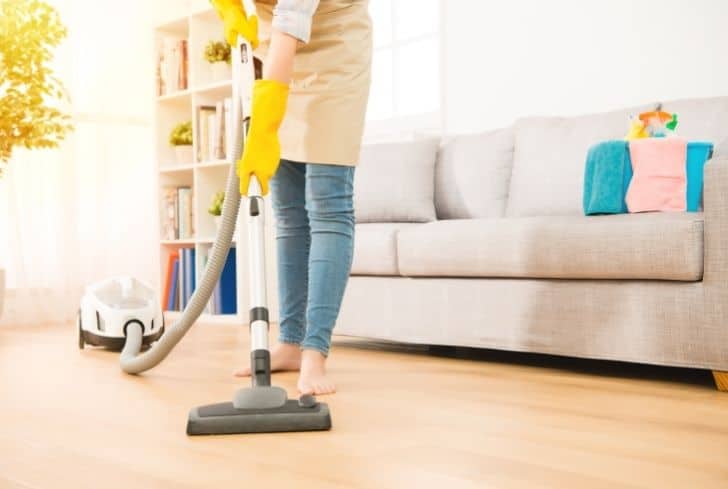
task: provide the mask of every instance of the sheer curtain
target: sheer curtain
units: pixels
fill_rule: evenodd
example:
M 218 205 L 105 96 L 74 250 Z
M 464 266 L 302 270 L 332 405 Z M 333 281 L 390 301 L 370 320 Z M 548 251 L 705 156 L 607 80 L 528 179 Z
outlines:
M 103 1 L 58 0 L 50 2 L 59 9 L 70 34 L 58 52 L 56 67 L 70 94 L 75 131 L 59 150 L 37 152 L 17 151 L 4 178 L 0 180 L 0 267 L 6 268 L 7 292 L 0 324 L 17 325 L 53 323 L 66 323 L 74 319 L 84 284 L 112 275 L 129 274 L 156 285 L 157 273 L 156 263 L 158 231 L 156 177 L 153 159 L 152 115 L 154 91 L 152 25 L 155 14 L 149 11 L 149 3 L 141 0 Z

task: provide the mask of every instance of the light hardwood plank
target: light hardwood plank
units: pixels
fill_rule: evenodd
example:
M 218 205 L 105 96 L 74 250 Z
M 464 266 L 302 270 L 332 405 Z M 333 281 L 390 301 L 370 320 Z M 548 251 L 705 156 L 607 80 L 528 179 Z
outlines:
M 0 328 L 0 487 L 43 488 L 81 487 L 200 488 L 257 484 L 261 487 L 362 488 L 430 487 L 469 488 L 539 488 L 728 487 L 728 397 L 704 383 L 610 375 L 608 366 L 602 372 L 554 367 L 553 362 L 486 361 L 428 356 L 422 348 L 399 347 L 381 350 L 380 345 L 340 338 L 335 344 L 329 365 L 340 392 L 328 398 L 335 428 L 330 432 L 188 438 L 184 432 L 187 413 L 191 406 L 228 399 L 243 382 L 230 376 L 233 369 L 247 361 L 246 328 L 199 324 L 160 367 L 138 377 L 127 376 L 119 370 L 117 354 L 98 350 L 77 351 L 73 327 Z M 295 394 L 295 373 L 275 375 L 274 381 Z

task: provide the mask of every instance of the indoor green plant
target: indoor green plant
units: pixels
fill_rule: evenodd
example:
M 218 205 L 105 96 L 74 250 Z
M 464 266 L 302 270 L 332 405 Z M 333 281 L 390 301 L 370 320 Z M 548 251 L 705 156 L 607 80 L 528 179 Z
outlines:
M 210 205 L 208 209 L 208 213 L 212 215 L 217 229 L 219 230 L 221 223 L 222 208 L 224 203 L 225 195 L 225 191 L 219 191 L 214 194 Z
M 55 148 L 71 129 L 70 116 L 58 107 L 58 102 L 66 98 L 63 86 L 49 65 L 53 58 L 53 50 L 66 37 L 67 32 L 56 9 L 41 0 L 3 0 L 0 4 L 0 175 L 12 156 L 13 148 L 42 149 Z
M 231 79 L 231 47 L 224 41 L 214 41 L 210 40 L 205 48 L 204 55 L 205 60 L 209 63 L 213 79 L 216 80 Z
M 72 128 L 70 116 L 57 106 L 66 98 L 63 84 L 54 74 L 50 65 L 53 58 L 53 51 L 67 35 L 67 31 L 60 18 L 58 11 L 42 0 L 1 0 L 0 5 L 0 177 L 12 157 L 14 148 L 43 149 L 56 148 Z M 0 267 L 0 314 L 2 313 L 5 284 L 5 271 Z
M 193 139 L 192 132 L 192 125 L 191 121 L 185 121 L 174 126 L 170 134 L 169 141 L 170 145 L 174 147 L 175 151 L 176 160 L 178 164 L 191 164 L 193 160 L 192 143 Z

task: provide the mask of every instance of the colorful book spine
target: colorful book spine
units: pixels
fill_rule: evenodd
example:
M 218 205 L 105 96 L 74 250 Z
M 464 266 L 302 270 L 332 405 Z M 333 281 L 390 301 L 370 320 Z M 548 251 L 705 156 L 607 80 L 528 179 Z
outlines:
M 174 280 L 173 275 L 175 260 L 178 260 L 178 255 L 176 252 L 172 252 L 168 257 L 167 269 L 163 296 L 165 301 L 166 310 L 172 310 L 169 305 L 170 291 Z
M 186 272 L 186 253 L 185 249 L 179 249 L 180 258 L 179 277 L 178 295 L 177 293 L 178 306 L 179 310 L 184 309 L 184 291 L 186 286 L 185 282 Z
M 236 274 L 236 248 L 232 247 L 229 251 L 228 256 L 222 271 L 220 281 L 220 308 L 218 312 L 221 314 L 237 314 L 237 297 Z
M 186 270 L 187 276 L 186 280 L 187 288 L 185 299 L 185 306 L 188 304 L 196 286 L 195 259 L 196 252 L 194 248 L 187 248 L 187 268 Z
M 173 260 L 171 277 L 170 286 L 167 297 L 167 310 L 172 311 L 177 310 L 177 301 L 179 286 L 179 277 L 180 259 L 178 254 Z

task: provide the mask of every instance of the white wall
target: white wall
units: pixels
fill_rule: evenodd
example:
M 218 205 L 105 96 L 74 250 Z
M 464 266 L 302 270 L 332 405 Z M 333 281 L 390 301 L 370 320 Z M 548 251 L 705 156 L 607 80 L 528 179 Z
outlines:
M 728 0 L 601 0 L 451 0 L 442 2 L 444 62 L 443 125 L 447 133 L 469 132 L 506 125 L 518 117 L 528 115 L 567 115 L 612 109 L 660 100 L 688 97 L 728 95 Z

